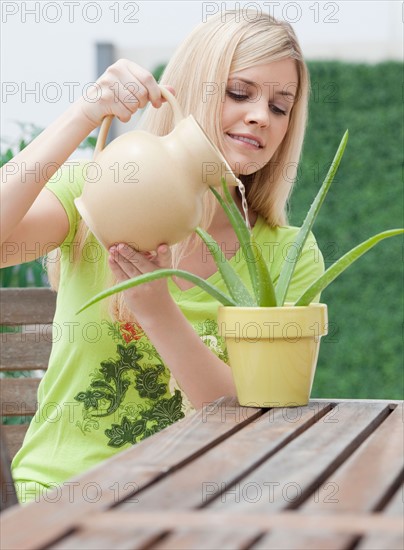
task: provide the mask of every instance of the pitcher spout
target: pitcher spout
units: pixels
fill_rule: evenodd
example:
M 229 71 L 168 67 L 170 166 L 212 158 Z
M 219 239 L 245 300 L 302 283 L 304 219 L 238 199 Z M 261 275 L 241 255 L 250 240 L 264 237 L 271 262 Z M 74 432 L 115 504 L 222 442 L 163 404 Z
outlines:
M 228 186 L 239 186 L 240 181 L 233 172 L 223 157 L 223 160 L 214 162 L 207 162 L 203 164 L 202 171 L 202 179 L 205 184 L 210 187 L 211 186 L 217 187 L 221 186 L 222 179 L 224 179 Z
M 212 155 L 203 162 L 202 167 L 202 182 L 208 186 L 220 187 L 223 178 L 228 186 L 232 186 L 236 187 L 240 185 L 240 180 L 236 176 L 222 154 L 206 133 L 195 119 L 192 120 L 199 129 L 211 153 L 214 152 L 213 157 Z

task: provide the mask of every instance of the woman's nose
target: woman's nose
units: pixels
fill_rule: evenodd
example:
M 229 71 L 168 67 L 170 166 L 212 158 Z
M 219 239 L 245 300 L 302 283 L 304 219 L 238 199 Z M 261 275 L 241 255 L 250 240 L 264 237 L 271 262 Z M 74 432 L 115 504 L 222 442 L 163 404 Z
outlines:
M 248 103 L 248 109 L 245 116 L 245 120 L 247 124 L 256 124 L 261 127 L 265 127 L 269 126 L 270 120 L 270 116 L 269 107 L 267 101 L 261 99 L 254 102 Z

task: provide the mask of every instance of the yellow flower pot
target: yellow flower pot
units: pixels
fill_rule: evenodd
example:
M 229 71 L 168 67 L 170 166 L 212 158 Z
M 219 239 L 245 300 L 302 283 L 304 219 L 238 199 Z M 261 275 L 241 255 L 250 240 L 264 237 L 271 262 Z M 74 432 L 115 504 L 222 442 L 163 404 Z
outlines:
M 327 334 L 327 305 L 314 303 L 306 307 L 294 307 L 288 304 L 283 307 L 266 308 L 262 307 L 219 307 L 218 319 L 219 333 L 225 340 L 240 405 L 247 406 L 270 407 L 299 406 L 307 404 L 309 400 L 317 362 L 321 337 Z

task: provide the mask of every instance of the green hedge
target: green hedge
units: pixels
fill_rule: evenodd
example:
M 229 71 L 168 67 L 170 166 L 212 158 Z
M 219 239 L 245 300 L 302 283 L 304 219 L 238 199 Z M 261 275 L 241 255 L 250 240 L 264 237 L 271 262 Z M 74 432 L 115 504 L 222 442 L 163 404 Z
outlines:
M 310 62 L 309 67 L 312 84 L 310 116 L 298 182 L 291 202 L 290 223 L 300 225 L 340 141 L 345 129 L 349 128 L 349 141 L 339 170 L 314 227 L 314 233 L 328 265 L 356 244 L 379 231 L 403 226 L 403 188 L 402 165 L 403 158 L 402 81 L 402 66 L 394 61 L 375 65 L 351 64 L 336 62 Z M 329 335 L 323 339 L 312 395 L 320 397 L 403 399 L 403 351 L 402 344 L 403 298 L 402 290 L 403 270 L 402 239 L 397 237 L 379 245 L 353 266 L 322 294 L 322 300 L 329 305 Z

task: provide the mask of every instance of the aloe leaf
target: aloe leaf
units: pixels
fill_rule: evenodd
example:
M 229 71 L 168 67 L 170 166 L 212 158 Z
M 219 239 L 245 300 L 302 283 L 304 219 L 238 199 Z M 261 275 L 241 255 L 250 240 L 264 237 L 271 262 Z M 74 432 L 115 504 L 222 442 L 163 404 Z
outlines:
M 343 155 L 348 139 L 348 129 L 344 134 L 324 181 L 311 206 L 308 212 L 301 228 L 294 242 L 294 246 L 289 249 L 292 257 L 288 257 L 284 262 L 276 289 L 277 301 L 280 306 L 284 304 L 297 262 L 299 258 L 304 245 L 311 230 L 318 213 L 322 205 L 336 173 Z
M 214 187 L 209 187 L 213 193 L 228 217 L 241 245 L 243 240 L 244 241 L 249 238 L 250 233 L 243 219 L 242 220 L 242 225 L 240 225 L 240 220 L 236 218 L 228 203 L 223 198 Z M 242 235 L 242 237 L 239 236 Z
M 222 184 L 228 207 L 232 216 L 235 221 L 236 226 L 233 226 L 239 239 L 240 243 L 249 271 L 254 290 L 258 304 L 262 307 L 273 307 L 277 305 L 276 295 L 267 265 L 262 255 L 259 250 L 252 233 L 247 227 L 245 221 L 228 189 L 226 182 L 223 177 Z
M 237 223 L 237 230 L 243 237 L 239 244 L 245 243 L 247 247 L 247 256 L 248 258 L 251 231 L 247 228 L 246 222 L 234 200 L 229 190 L 226 182 L 223 177 L 221 181 L 225 197 L 230 210 L 233 216 Z
M 254 254 L 252 250 L 251 241 L 251 234 L 247 227 L 243 218 L 237 206 L 234 202 L 229 192 L 224 178 L 222 178 L 222 185 L 227 201 L 223 199 L 214 187 L 210 188 L 225 211 L 229 219 L 239 241 L 241 249 L 247 265 L 253 289 L 257 303 L 260 304 L 260 290 L 261 286 L 259 282 L 259 278 L 258 271 Z
M 222 186 L 232 218 L 235 221 L 233 227 L 239 240 L 242 251 L 249 268 L 251 268 L 250 275 L 253 281 L 255 278 L 257 286 L 259 282 L 256 262 L 256 255 L 251 244 L 251 232 L 247 227 L 246 223 L 239 209 L 230 193 L 224 178 L 222 178 Z
M 387 238 L 396 236 L 404 233 L 404 229 L 393 229 L 375 235 L 368 239 L 349 251 L 326 270 L 324 274 L 311 284 L 309 288 L 305 291 L 295 303 L 294 306 L 306 306 L 310 304 L 314 297 L 324 290 L 327 286 L 356 261 L 360 257 L 381 241 Z
M 222 304 L 226 306 L 236 306 L 237 304 L 230 297 L 223 293 L 217 288 L 198 276 L 182 270 L 174 269 L 162 269 L 147 273 L 146 273 L 118 284 L 96 295 L 87 302 L 79 309 L 77 313 L 80 313 L 92 305 L 114 294 L 145 283 L 164 278 L 175 276 L 185 279 L 193 283 L 203 289 Z
M 209 234 L 199 227 L 197 227 L 196 232 L 206 244 L 229 291 L 230 295 L 239 307 L 253 307 L 258 305 L 254 300 L 242 281 L 226 258 L 217 242 Z
M 251 233 L 251 246 L 252 252 L 258 273 L 258 283 L 259 305 L 261 307 L 275 307 L 277 304 L 277 300 L 274 286 L 266 263 L 258 246 L 255 241 L 254 237 Z
M 247 227 L 245 221 L 228 189 L 228 187 L 223 177 L 222 184 L 227 203 L 241 233 L 241 238 L 240 242 L 249 270 L 257 300 L 260 307 L 273 307 L 277 305 L 277 301 L 275 291 L 268 268 L 251 231 Z

